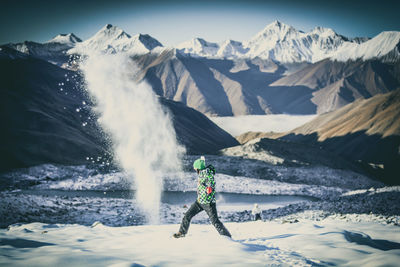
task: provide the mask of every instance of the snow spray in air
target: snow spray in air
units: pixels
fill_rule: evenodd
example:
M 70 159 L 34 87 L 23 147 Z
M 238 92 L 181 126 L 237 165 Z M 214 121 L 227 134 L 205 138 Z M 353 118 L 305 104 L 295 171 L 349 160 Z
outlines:
M 172 171 L 180 171 L 180 155 L 184 150 L 177 142 L 175 132 L 168 114 L 164 111 L 150 86 L 144 82 L 137 83 L 133 80 L 138 68 L 126 54 L 120 53 L 111 55 L 99 54 L 91 54 L 82 62 L 81 67 L 85 78 L 87 90 L 95 100 L 96 104 L 95 110 L 99 115 L 99 124 L 111 136 L 114 152 L 114 156 L 120 165 L 132 180 L 136 190 L 136 200 L 146 214 L 150 223 L 158 223 L 161 194 L 163 183 L 162 178 L 165 173 Z

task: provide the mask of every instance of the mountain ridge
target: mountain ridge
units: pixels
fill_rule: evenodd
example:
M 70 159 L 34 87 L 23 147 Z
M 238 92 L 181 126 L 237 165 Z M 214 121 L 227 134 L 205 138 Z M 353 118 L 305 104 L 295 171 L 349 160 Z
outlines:
M 318 26 L 308 32 L 304 32 L 279 21 L 274 21 L 248 40 L 240 41 L 227 40 L 217 43 L 209 42 L 199 36 L 170 48 L 176 49 L 182 54 L 194 57 L 240 59 L 251 59 L 255 58 L 268 59 L 284 63 L 292 63 L 307 62 L 314 63 L 329 58 L 340 61 L 355 60 L 359 59 L 366 60 L 378 58 L 382 60 L 400 60 L 400 31 L 383 32 L 371 39 L 361 37 L 349 38 L 336 33 L 333 29 Z M 84 54 L 91 50 L 101 51 L 106 53 L 125 52 L 131 54 L 143 54 L 153 52 L 160 53 L 165 47 L 155 38 L 146 34 L 138 34 L 131 36 L 117 26 L 107 24 L 91 37 L 85 41 L 79 42 L 79 38 L 75 36 L 75 40 L 70 48 L 65 48 L 63 52 L 69 54 Z M 24 48 L 19 44 L 8 44 L 23 53 L 30 49 Z M 62 36 L 58 36 L 60 41 Z
M 384 93 L 392 90 L 400 85 L 400 32 L 384 32 L 371 40 L 351 39 L 339 35 L 329 28 L 317 27 L 307 33 L 298 30 L 276 20 L 259 32 L 251 41 L 259 44 L 245 48 L 247 44 L 231 40 L 220 43 L 212 43 L 200 38 L 195 38 L 186 43 L 189 47 L 182 46 L 178 48 L 165 47 L 150 35 L 138 34 L 131 36 L 117 26 L 107 24 L 90 38 L 82 42 L 67 42 L 63 44 L 52 42 L 41 44 L 27 42 L 10 47 L 68 69 L 77 70 L 80 56 L 91 52 L 112 53 L 122 52 L 138 63 L 138 69 L 131 69 L 139 79 L 145 79 L 150 83 L 157 94 L 172 100 L 181 102 L 209 116 L 226 116 L 272 114 L 286 113 L 291 114 L 319 114 L 337 109 L 360 98 L 368 98 L 380 93 Z M 316 56 L 327 56 L 322 48 L 341 50 L 334 45 L 343 44 L 349 48 L 363 46 L 363 51 L 349 54 L 360 55 L 365 52 L 366 57 L 344 61 L 327 58 L 314 63 L 306 62 L 284 63 L 270 58 L 266 59 L 261 57 L 247 58 L 240 55 L 263 53 L 277 55 L 282 52 L 282 56 L 289 58 L 296 57 L 297 49 L 302 47 L 306 49 L 299 59 L 314 56 L 309 45 L 316 44 L 316 51 L 322 52 Z M 297 40 L 294 44 L 303 44 L 287 47 L 293 40 Z M 379 58 L 367 59 L 375 54 L 380 54 Z M 382 41 L 386 42 L 386 46 L 380 46 Z M 63 35 L 55 39 L 64 39 Z

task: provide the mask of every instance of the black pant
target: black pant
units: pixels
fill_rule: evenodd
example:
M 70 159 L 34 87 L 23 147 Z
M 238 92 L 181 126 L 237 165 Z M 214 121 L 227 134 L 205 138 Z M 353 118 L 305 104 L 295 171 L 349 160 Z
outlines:
M 220 235 L 224 235 L 230 237 L 232 236 L 229 232 L 218 218 L 217 209 L 216 210 L 216 205 L 215 203 L 207 204 L 201 204 L 196 201 L 195 201 L 187 211 L 182 221 L 179 232 L 183 233 L 181 234 L 186 234 L 189 228 L 191 219 L 196 215 L 202 211 L 205 210 L 210 219 L 211 222 L 219 233 Z

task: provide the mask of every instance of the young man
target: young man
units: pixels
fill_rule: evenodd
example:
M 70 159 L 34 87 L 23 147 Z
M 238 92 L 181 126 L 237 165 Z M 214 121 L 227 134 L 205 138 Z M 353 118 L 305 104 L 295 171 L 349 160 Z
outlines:
M 197 199 L 186 212 L 182 220 L 180 227 L 179 232 L 172 235 L 176 238 L 184 237 L 188 231 L 190 224 L 191 219 L 200 212 L 204 210 L 209 217 L 211 222 L 219 233 L 219 234 L 231 237 L 231 235 L 229 232 L 218 218 L 216 206 L 215 191 L 215 179 L 214 181 L 215 170 L 212 165 L 205 166 L 205 159 L 202 155 L 202 157 L 194 162 L 193 167 L 198 174 L 197 195 Z

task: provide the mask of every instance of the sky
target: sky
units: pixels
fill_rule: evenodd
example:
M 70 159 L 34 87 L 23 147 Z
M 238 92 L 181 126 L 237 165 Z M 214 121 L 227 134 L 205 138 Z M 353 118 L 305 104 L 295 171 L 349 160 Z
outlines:
M 40 42 L 44 42 L 61 33 L 68 33 L 72 32 L 84 40 L 91 37 L 106 24 L 116 25 L 131 35 L 139 33 L 149 34 L 166 46 L 173 46 L 196 37 L 201 37 L 208 41 L 219 42 L 228 39 L 240 41 L 248 40 L 270 23 L 277 20 L 303 31 L 309 31 L 317 26 L 331 28 L 338 33 L 348 37 L 373 37 L 383 31 L 400 31 L 400 21 L 398 14 L 400 7 L 400 1 L 388 0 L 373 1 L 365 0 L 332 1 L 312 0 L 277 0 L 273 1 L 265 0 L 216 0 L 212 1 L 206 0 L 199 1 L 181 0 L 106 0 L 88 1 L 80 0 L 58 1 L 54 0 L 18 1 L 0 0 L 0 44 L 22 42 L 26 40 Z

